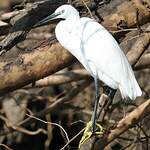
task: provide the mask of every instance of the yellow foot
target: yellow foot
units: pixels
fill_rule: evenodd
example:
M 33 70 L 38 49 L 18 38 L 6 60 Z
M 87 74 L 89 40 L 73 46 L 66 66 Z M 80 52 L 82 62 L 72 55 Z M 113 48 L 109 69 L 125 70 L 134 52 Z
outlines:
M 79 150 L 81 148 L 81 144 L 82 146 L 93 134 L 96 135 L 99 137 L 103 137 L 102 136 L 104 133 L 104 129 L 101 125 L 96 123 L 96 131 L 93 133 L 92 130 L 92 125 L 93 127 L 92 121 L 91 121 L 87 123 L 85 129 L 85 130 L 79 144 Z

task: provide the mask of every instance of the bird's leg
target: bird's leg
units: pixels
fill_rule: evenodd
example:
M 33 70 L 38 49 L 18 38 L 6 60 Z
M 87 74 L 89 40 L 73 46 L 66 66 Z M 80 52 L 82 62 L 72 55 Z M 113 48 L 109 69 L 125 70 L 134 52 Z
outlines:
M 95 85 L 95 89 L 96 93 L 95 96 L 95 100 L 94 111 L 92 116 L 91 121 L 86 124 L 85 130 L 83 134 L 82 138 L 79 144 L 79 149 L 81 148 L 81 144 L 82 146 L 85 142 L 86 141 L 90 138 L 93 134 L 98 136 L 101 137 L 103 135 L 104 131 L 103 127 L 97 123 L 96 124 L 97 114 L 97 110 L 99 102 L 100 95 L 99 91 L 98 76 L 96 76 L 94 77 Z
M 92 123 L 92 133 L 94 133 L 96 129 L 96 124 L 97 114 L 97 110 L 100 96 L 99 90 L 99 86 L 97 74 L 94 78 L 95 88 L 95 101 L 93 114 L 91 119 Z
M 108 104 L 107 102 L 105 109 L 106 108 L 107 109 L 112 103 L 114 97 L 116 92 L 117 91 L 113 89 L 108 86 L 104 86 L 104 91 L 109 98 Z

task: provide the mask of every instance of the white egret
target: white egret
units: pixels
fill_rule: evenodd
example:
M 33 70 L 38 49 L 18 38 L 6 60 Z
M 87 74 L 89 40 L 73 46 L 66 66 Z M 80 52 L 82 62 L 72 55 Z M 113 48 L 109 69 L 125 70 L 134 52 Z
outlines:
M 132 69 L 125 55 L 114 38 L 104 27 L 94 20 L 89 18 L 85 17 L 80 18 L 79 13 L 73 6 L 69 5 L 63 5 L 57 8 L 55 12 L 38 23 L 37 25 L 41 25 L 46 23 L 51 20 L 60 18 L 64 19 L 58 23 L 55 30 L 56 36 L 61 45 L 72 53 L 81 63 L 91 75 L 94 78 L 96 90 L 96 98 L 93 116 L 92 118 L 93 132 L 95 132 L 96 124 L 95 117 L 96 119 L 96 112 L 98 104 L 99 95 L 98 84 L 98 78 L 102 81 L 107 85 L 113 89 L 119 89 L 121 93 L 123 99 L 129 98 L 133 100 L 142 94 L 141 90 L 136 80 Z

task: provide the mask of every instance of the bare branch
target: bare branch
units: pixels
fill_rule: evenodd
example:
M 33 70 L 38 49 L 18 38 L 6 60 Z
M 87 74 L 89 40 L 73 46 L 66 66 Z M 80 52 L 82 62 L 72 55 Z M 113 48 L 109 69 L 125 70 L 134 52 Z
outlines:
M 26 85 L 44 77 L 54 73 L 59 70 L 67 66 L 72 63 L 74 59 L 73 60 L 74 57 L 70 54 L 57 43 L 50 46 L 46 46 L 42 48 L 37 49 L 36 51 L 32 51 L 31 53 L 27 53 L 19 56 L 16 62 L 9 63 L 5 62 L 1 62 L 0 65 L 0 76 L 2 77 L 0 83 L 1 81 L 0 88 L 0 95 L 2 95 L 6 92 L 9 92 Z
M 32 4 L 31 3 L 26 5 L 25 9 L 21 10 L 18 15 L 16 15 L 13 19 L 12 17 L 10 24 L 11 22 L 12 27 L 9 34 L 6 37 L 3 41 L 2 40 L 0 44 L 1 48 L 0 50 L 2 55 L 4 52 L 9 50 L 18 43 L 24 40 L 25 40 L 27 34 L 33 27 L 36 23 L 44 17 L 51 14 L 57 7 L 63 4 L 64 4 L 65 0 L 54 0 L 56 1 L 50 0 L 43 0 L 45 1 L 36 2 Z M 40 12 L 42 13 L 39 13 Z
M 34 86 L 30 85 L 23 87 L 26 88 L 34 88 L 47 86 L 58 85 L 71 82 L 74 81 L 83 80 L 87 79 L 92 78 L 88 72 L 84 69 L 79 69 L 77 70 L 69 71 L 62 73 L 57 73 L 53 75 L 46 77 L 43 79 L 41 79 L 37 81 L 36 82 Z
M 13 150 L 13 149 L 4 144 L 1 144 L 0 142 L 0 147 L 3 147 L 7 150 Z
M 137 24 L 136 20 L 137 20 L 136 16 L 137 8 L 139 12 L 138 21 L 138 23 L 141 25 L 146 24 L 144 23 L 149 22 L 149 19 L 150 15 L 148 6 L 145 5 L 144 0 L 133 0 L 131 1 L 125 2 L 118 6 L 116 12 L 103 18 L 104 20 L 103 25 L 109 29 L 110 30 L 116 30 L 126 28 L 135 27 Z M 148 3 L 147 5 L 149 5 Z
M 127 56 L 130 62 L 130 64 L 134 66 L 139 59 L 147 48 L 149 46 L 150 42 L 150 32 L 146 32 L 148 33 L 143 33 L 145 34 L 137 39 L 137 40 L 133 45 L 131 49 L 128 53 Z M 149 31 L 150 31 L 150 25 L 149 25 L 146 30 Z
M 135 64 L 135 68 L 134 66 L 135 70 L 138 70 L 143 69 L 150 68 L 150 54 L 149 53 L 144 55 L 138 60 L 139 61 Z
M 63 103 L 68 101 L 72 99 L 84 89 L 93 81 L 91 80 L 85 80 L 84 82 L 79 85 L 75 86 L 70 92 L 63 97 L 56 100 L 56 102 L 55 102 L 49 106 L 45 109 L 39 112 L 34 116 L 36 117 L 42 117 L 46 115 L 48 113 L 50 113 L 57 108 L 63 104 Z M 28 118 L 26 119 L 22 122 L 18 125 L 23 125 L 25 126 L 31 123 L 32 122 L 31 118 Z

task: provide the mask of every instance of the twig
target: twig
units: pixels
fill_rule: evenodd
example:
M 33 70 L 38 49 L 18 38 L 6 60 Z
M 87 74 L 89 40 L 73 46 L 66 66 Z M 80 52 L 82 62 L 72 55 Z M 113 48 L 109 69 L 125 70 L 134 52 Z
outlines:
M 63 150 L 74 140 L 82 133 L 84 132 L 85 128 L 82 129 L 82 130 L 71 139 L 69 140 L 67 144 L 63 146 L 60 150 Z
M 124 32 L 133 31 L 137 31 L 139 29 L 135 28 L 128 28 L 130 29 L 125 29 L 113 30 L 109 30 L 109 32 L 114 33 Z
M 45 109 L 41 111 L 36 114 L 35 113 L 35 117 L 42 117 L 46 115 L 48 113 L 50 113 L 54 110 L 60 106 L 64 103 L 72 99 L 78 94 L 92 82 L 92 80 L 87 80 L 78 85 L 73 88 L 68 94 L 61 98 L 60 98 L 57 100 L 52 104 Z M 18 124 L 20 125 L 26 125 L 30 124 L 32 120 L 30 119 L 32 118 L 28 118 L 23 121 Z
M 32 118 L 41 122 L 43 122 L 43 123 L 52 125 L 57 126 L 63 131 L 66 137 L 67 141 L 69 141 L 69 138 L 67 133 L 64 128 L 60 125 L 56 123 L 48 122 L 34 116 L 27 114 L 26 115 L 30 118 Z
M 13 150 L 13 149 L 4 144 L 1 144 L 0 142 L 0 146 L 1 146 L 7 149 L 8 150 Z
M 82 0 L 83 3 L 87 9 L 92 19 L 93 18 L 94 20 L 94 16 L 93 16 L 91 11 L 84 0 Z
M 44 143 L 44 148 L 45 150 L 49 150 L 49 147 L 53 138 L 53 131 L 52 133 L 53 129 L 52 125 L 48 124 L 47 125 L 47 137 Z M 47 114 L 45 117 L 47 122 L 51 122 L 51 114 Z M 62 130 L 61 130 L 63 134 L 64 134 Z
M 37 129 L 39 130 L 34 131 L 30 131 L 26 129 L 19 126 L 15 125 L 10 122 L 10 120 L 9 120 L 3 116 L 1 115 L 0 114 L 0 118 L 5 121 L 7 127 L 12 131 L 12 130 L 22 132 L 20 133 L 24 133 L 30 135 L 36 135 L 40 133 L 47 134 L 46 130 L 45 130 L 41 128 Z
M 108 108 L 104 108 L 106 107 L 109 100 L 108 96 L 104 94 L 101 94 L 100 101 L 99 99 L 99 104 L 98 115 L 97 116 L 99 121 L 102 122 L 106 114 L 106 112 Z
M 143 128 L 144 127 L 140 127 L 142 126 L 138 124 L 136 125 L 141 129 L 145 136 L 146 142 L 146 146 L 147 148 L 145 149 L 149 150 L 149 137 L 146 132 Z M 140 137 L 140 139 L 141 139 L 141 138 Z

